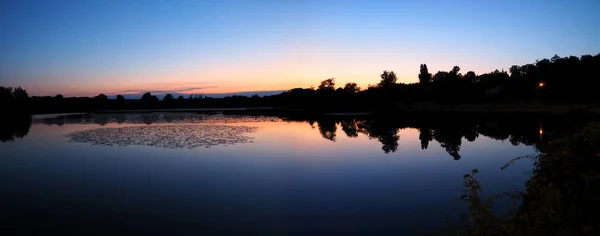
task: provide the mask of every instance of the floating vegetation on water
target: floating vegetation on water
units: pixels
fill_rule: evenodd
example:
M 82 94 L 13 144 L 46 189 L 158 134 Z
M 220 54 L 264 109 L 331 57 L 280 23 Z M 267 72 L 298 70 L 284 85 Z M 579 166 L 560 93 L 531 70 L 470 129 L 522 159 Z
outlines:
M 111 146 L 125 146 L 136 145 L 166 148 L 186 148 L 209 147 L 217 145 L 229 145 L 252 142 L 253 137 L 247 135 L 256 131 L 257 127 L 241 126 L 180 124 L 182 125 L 165 125 L 137 126 L 114 128 L 100 128 L 74 132 L 67 135 L 71 142 L 77 142 L 90 143 L 94 145 Z

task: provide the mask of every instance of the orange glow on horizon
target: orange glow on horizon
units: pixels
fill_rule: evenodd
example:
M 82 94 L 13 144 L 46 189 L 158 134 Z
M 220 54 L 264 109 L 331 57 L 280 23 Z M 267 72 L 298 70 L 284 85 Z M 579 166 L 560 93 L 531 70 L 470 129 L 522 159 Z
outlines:
M 353 82 L 363 89 L 379 82 L 381 73 L 385 70 L 396 72 L 399 83 L 413 83 L 418 81 L 419 66 L 422 62 L 428 64 L 429 72 L 433 74 L 437 71 L 448 71 L 457 63 L 465 65 L 463 71 L 471 70 L 483 72 L 494 70 L 474 59 L 456 61 L 456 58 L 435 57 L 434 59 L 425 55 L 408 56 L 404 53 L 392 51 L 383 53 L 374 51 L 343 48 L 334 44 L 312 42 L 294 46 L 270 56 L 265 56 L 258 53 L 238 58 L 218 58 L 205 64 L 193 62 L 193 58 L 181 65 L 149 68 L 133 67 L 127 70 L 87 71 L 73 70 L 76 72 L 38 73 L 27 76 L 38 78 L 43 77 L 45 81 L 58 81 L 47 84 L 20 84 L 33 96 L 53 96 L 60 94 L 67 97 L 76 96 L 95 96 L 101 93 L 109 95 L 126 94 L 140 94 L 146 91 L 169 91 L 180 94 L 207 94 L 283 90 L 316 86 L 323 80 L 335 77 L 336 87 L 343 87 L 345 83 Z

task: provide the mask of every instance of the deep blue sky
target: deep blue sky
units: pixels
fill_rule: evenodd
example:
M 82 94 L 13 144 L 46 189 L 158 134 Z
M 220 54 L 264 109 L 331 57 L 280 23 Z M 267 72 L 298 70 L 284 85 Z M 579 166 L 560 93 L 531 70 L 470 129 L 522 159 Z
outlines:
M 1 0 L 0 8 L 0 85 L 20 85 L 37 95 L 83 95 L 123 93 L 128 90 L 163 90 L 189 92 L 192 87 L 195 93 L 271 90 L 314 85 L 325 78 L 336 77 L 338 84 L 353 81 L 363 86 L 376 83 L 382 70 L 395 70 L 402 82 L 416 82 L 420 63 L 427 63 L 431 71 L 448 70 L 457 64 L 465 71 L 472 70 L 481 73 L 527 63 L 546 57 L 600 53 L 600 0 L 581 0 L 433 1 L 386 0 L 360 1 L 298 1 L 288 0 L 270 1 L 130 0 L 85 0 L 57 1 Z

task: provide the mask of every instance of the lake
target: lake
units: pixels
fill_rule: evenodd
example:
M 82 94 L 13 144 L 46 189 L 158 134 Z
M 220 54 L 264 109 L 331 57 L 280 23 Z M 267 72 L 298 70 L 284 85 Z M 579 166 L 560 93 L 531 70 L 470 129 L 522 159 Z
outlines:
M 0 136 L 0 216 L 3 235 L 38 233 L 96 234 L 219 235 L 244 234 L 271 235 L 398 235 L 441 232 L 445 219 L 457 222 L 468 206 L 459 199 L 463 189 L 462 176 L 477 168 L 486 195 L 523 189 L 533 164 L 528 160 L 519 160 L 507 168 L 501 168 L 516 157 L 536 154 L 536 147 L 561 132 L 555 127 L 569 127 L 561 117 L 553 119 L 507 115 L 500 116 L 450 115 L 431 114 L 424 116 L 303 116 L 297 117 L 178 113 L 129 113 L 125 114 L 85 114 L 36 116 L 3 123 Z M 499 212 L 509 203 L 499 201 Z

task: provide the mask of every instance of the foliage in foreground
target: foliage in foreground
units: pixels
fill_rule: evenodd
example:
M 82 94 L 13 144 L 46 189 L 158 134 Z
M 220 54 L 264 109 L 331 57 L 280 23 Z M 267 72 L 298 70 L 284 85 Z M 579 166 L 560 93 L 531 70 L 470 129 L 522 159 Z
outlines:
M 495 197 L 484 197 L 479 183 L 475 177 L 477 170 L 464 176 L 465 193 L 461 198 L 469 202 L 469 223 L 447 233 L 451 235 L 598 235 L 600 229 L 600 123 L 595 123 L 587 126 L 585 130 L 565 138 L 550 142 L 539 155 L 531 157 L 534 161 L 533 175 L 526 183 L 526 193 L 511 193 L 507 195 L 513 198 L 522 200 L 522 205 L 506 216 L 497 216 L 492 210 Z

